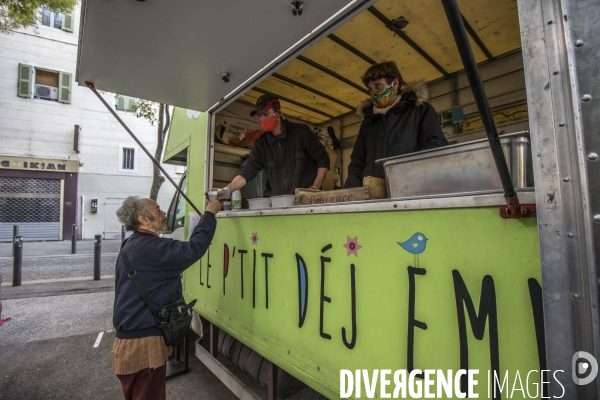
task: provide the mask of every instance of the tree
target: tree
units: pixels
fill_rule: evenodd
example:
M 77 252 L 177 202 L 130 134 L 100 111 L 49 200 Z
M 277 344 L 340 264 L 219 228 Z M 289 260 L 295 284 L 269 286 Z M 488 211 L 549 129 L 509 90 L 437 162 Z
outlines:
M 136 117 L 147 119 L 153 126 L 156 121 L 157 123 L 157 144 L 155 153 L 155 157 L 160 163 L 164 145 L 164 141 L 170 125 L 170 114 L 169 105 L 155 103 L 145 100 L 140 99 L 136 102 L 135 107 Z M 156 201 L 161 186 L 165 179 L 156 165 L 153 164 L 153 178 L 149 198 L 150 198 Z
M 77 0 L 0 0 L 0 33 L 9 34 L 18 29 L 34 26 L 39 18 L 38 10 L 45 6 L 55 12 L 59 11 L 63 13 L 67 13 L 71 11 L 79 1 Z

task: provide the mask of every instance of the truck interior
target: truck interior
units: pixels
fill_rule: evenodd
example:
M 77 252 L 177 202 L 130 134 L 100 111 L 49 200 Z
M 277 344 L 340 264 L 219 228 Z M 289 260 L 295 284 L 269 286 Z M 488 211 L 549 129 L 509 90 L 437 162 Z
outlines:
M 332 163 L 323 190 L 343 187 L 352 150 L 360 125 L 354 110 L 368 95 L 359 78 L 369 66 L 384 61 L 396 61 L 406 82 L 424 80 L 429 88 L 429 101 L 439 115 L 440 124 L 451 145 L 486 138 L 482 123 L 442 3 L 431 0 L 415 3 L 390 0 L 368 1 L 333 0 L 326 2 L 302 1 L 302 10 L 294 13 L 289 4 L 271 0 L 255 4 L 187 4 L 176 7 L 146 2 L 128 2 L 122 5 L 90 1 L 84 2 L 82 31 L 89 37 L 103 37 L 103 41 L 83 39 L 79 54 L 78 81 L 81 86 L 88 80 L 100 89 L 153 100 L 192 110 L 209 111 L 213 118 L 209 119 L 214 155 L 209 165 L 208 187 L 222 187 L 234 177 L 251 146 L 242 138 L 261 129 L 257 121 L 249 116 L 250 107 L 260 95 L 268 92 L 279 96 L 285 117 L 306 123 L 329 144 L 326 128 L 332 126 L 340 142 L 339 148 L 330 152 Z M 517 6 L 514 1 L 487 2 L 462 0 L 457 3 L 482 77 L 499 135 L 528 130 L 528 118 Z M 260 175 L 243 193 L 243 198 L 262 197 L 266 188 L 265 178 Z M 109 17 L 116 29 L 107 31 L 100 22 Z M 120 35 L 130 30 L 132 17 L 136 22 L 136 35 Z M 181 156 L 162 161 L 185 163 L 185 152 Z M 122 74 L 106 73 L 118 64 Z M 170 30 L 156 29 L 155 21 L 159 21 Z M 150 42 L 154 50 L 147 52 Z
M 280 98 L 284 116 L 292 120 L 308 124 L 329 148 L 331 164 L 323 189 L 343 188 L 350 157 L 360 126 L 360 120 L 355 114 L 357 106 L 369 96 L 360 78 L 370 66 L 383 61 L 396 61 L 405 82 L 425 81 L 429 89 L 429 101 L 438 113 L 440 125 L 450 144 L 464 143 L 485 138 L 485 131 L 441 2 L 431 0 L 415 3 L 380 0 L 337 28 L 244 92 L 234 101 L 216 112 L 213 126 L 215 143 L 212 187 L 223 187 L 236 175 L 251 145 L 243 137 L 261 129 L 258 121 L 249 114 L 258 97 L 268 92 Z M 517 8 L 513 1 L 488 2 L 459 1 L 461 13 L 485 87 L 493 116 L 500 135 L 528 131 L 528 118 Z M 266 187 L 264 176 L 260 175 L 243 190 L 243 198 L 263 197 Z M 339 141 L 339 147 L 333 150 L 333 144 L 326 132 L 331 125 Z M 257 45 L 257 51 L 270 41 L 266 39 Z M 419 194 L 435 194 L 435 191 L 427 191 Z M 532 178 L 524 186 L 532 186 Z

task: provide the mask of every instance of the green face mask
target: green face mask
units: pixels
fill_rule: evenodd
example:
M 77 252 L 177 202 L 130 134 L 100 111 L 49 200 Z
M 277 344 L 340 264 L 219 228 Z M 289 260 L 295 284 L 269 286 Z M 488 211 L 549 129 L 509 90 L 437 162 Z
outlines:
M 372 91 L 370 94 L 371 96 L 370 101 L 378 108 L 384 108 L 388 107 L 393 104 L 396 99 L 398 94 L 392 82 L 392 85 L 382 91 L 376 92 Z

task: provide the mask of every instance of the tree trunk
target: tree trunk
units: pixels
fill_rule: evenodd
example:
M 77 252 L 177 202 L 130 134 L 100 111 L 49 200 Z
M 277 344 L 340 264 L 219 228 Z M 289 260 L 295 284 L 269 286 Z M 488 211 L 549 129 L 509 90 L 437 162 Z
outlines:
M 165 137 L 170 125 L 170 119 L 169 106 L 161 103 L 159 107 L 158 117 L 157 138 L 157 145 L 155 153 L 155 158 L 160 162 L 162 162 L 161 157 L 163 150 Z M 165 180 L 165 178 L 157 167 L 153 164 L 153 178 L 149 197 L 153 200 L 157 201 L 158 194 L 162 184 Z

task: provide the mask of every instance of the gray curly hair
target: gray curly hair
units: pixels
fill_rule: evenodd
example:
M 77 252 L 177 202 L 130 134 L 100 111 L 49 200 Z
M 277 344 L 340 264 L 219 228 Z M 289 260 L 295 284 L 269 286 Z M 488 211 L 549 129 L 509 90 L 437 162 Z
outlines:
M 125 227 L 127 231 L 135 231 L 139 228 L 140 224 L 138 220 L 138 215 L 143 215 L 152 221 L 154 219 L 150 212 L 146 199 L 135 196 L 129 196 L 124 201 L 121 206 L 117 211 L 116 214 L 119 220 Z

